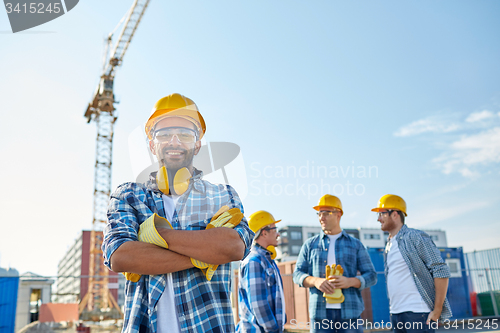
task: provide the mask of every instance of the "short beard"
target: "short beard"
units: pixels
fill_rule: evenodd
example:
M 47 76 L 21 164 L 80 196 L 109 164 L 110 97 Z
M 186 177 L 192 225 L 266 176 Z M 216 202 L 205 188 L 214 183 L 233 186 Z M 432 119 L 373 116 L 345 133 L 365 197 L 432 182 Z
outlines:
M 174 166 L 173 164 L 168 162 L 167 158 L 165 158 L 165 157 L 170 149 L 166 148 L 162 150 L 160 154 L 161 158 L 159 162 L 161 166 L 165 166 L 169 173 L 175 174 L 177 171 L 185 167 L 189 169 L 191 172 L 191 169 L 194 157 L 194 152 L 195 148 L 187 150 L 188 149 L 181 149 L 177 148 L 174 150 L 181 150 L 184 156 L 184 160 L 178 162 L 180 162 L 180 164 L 177 163 L 176 162 Z

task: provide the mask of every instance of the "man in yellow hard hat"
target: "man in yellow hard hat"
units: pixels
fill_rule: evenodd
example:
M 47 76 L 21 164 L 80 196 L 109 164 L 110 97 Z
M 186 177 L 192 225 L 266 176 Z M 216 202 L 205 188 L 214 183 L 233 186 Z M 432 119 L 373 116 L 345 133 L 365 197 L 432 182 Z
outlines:
M 278 245 L 278 234 L 276 224 L 282 220 L 276 221 L 268 211 L 258 211 L 251 215 L 249 221 L 249 226 L 255 234 L 254 242 L 250 253 L 240 264 L 238 293 L 239 313 L 240 321 L 237 326 L 237 332 L 282 332 L 286 321 L 283 287 L 280 271 L 273 259 L 274 247 Z
M 387 194 L 380 198 L 377 206 L 371 210 L 378 213 L 378 220 L 381 224 L 381 230 L 389 232 L 389 237 L 384 255 L 385 263 L 385 272 L 390 303 L 390 309 L 392 324 L 394 332 L 434 332 L 438 319 L 446 319 L 451 317 L 451 310 L 446 296 L 450 272 L 448 267 L 442 258 L 439 250 L 426 232 L 406 227 L 405 219 L 407 215 L 406 202 L 399 195 Z M 409 326 L 413 330 L 407 330 Z
M 123 331 L 136 332 L 232 332 L 234 328 L 230 296 L 230 262 L 240 260 L 248 254 L 254 234 L 243 217 L 243 207 L 235 190 L 230 185 L 214 185 L 202 179 L 202 172 L 193 167 L 193 157 L 199 152 L 201 145 L 200 141 L 206 130 L 205 122 L 196 105 L 191 99 L 179 94 L 172 94 L 161 99 L 156 103 L 145 128 L 151 152 L 158 158 L 158 171 L 151 174 L 147 184 L 127 183 L 120 185 L 111 196 L 108 208 L 108 222 L 105 229 L 102 247 L 106 265 L 115 272 L 123 272 L 127 278 Z
M 338 197 L 327 194 L 320 198 L 318 205 L 313 207 L 317 212 L 322 231 L 321 233 L 308 239 L 301 248 L 293 275 L 294 282 L 300 286 L 310 288 L 309 309 L 311 332 L 363 332 L 360 316 L 364 309 L 364 305 L 360 290 L 376 285 L 377 277 L 374 267 L 364 246 L 359 240 L 347 234 L 340 226 L 340 221 L 343 214 L 342 203 Z M 362 275 L 357 275 L 358 270 Z

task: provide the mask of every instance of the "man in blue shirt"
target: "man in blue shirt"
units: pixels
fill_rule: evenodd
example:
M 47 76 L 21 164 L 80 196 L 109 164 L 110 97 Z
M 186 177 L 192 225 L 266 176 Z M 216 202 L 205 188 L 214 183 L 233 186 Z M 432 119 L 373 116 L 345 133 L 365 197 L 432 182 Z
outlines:
M 283 328 L 286 321 L 283 287 L 280 272 L 274 260 L 274 247 L 278 245 L 279 234 L 275 224 L 282 220 L 276 221 L 270 213 L 265 211 L 258 211 L 251 215 L 248 223 L 255 236 L 250 254 L 240 263 L 239 294 L 239 313 L 240 321 L 237 326 L 237 333 L 258 333 L 271 332 L 276 333 L 283 332 Z
M 364 305 L 360 291 L 375 284 L 377 280 L 374 267 L 365 248 L 360 241 L 349 235 L 340 228 L 340 220 L 343 213 L 341 201 L 335 196 L 326 194 L 321 198 L 317 206 L 313 207 L 318 213 L 319 221 L 323 231 L 318 235 L 308 239 L 301 248 L 293 276 L 294 282 L 300 286 L 309 288 L 310 293 L 309 304 L 310 324 L 311 332 L 363 332 L 362 323 L 360 316 L 364 309 Z M 345 300 L 341 303 L 327 303 L 324 295 L 333 294 L 336 289 L 341 289 Z M 343 269 L 343 275 L 337 275 L 327 279 L 325 269 L 326 265 L 340 265 Z M 357 275 L 358 270 L 361 275 Z
M 206 129 L 203 118 L 192 100 L 179 94 L 173 94 L 158 100 L 146 125 L 150 150 L 158 159 L 159 171 L 150 175 L 150 179 L 146 184 L 130 183 L 121 184 L 111 196 L 108 211 L 108 222 L 105 229 L 102 247 L 106 265 L 115 272 L 126 272 L 127 279 L 123 331 L 129 333 L 234 332 L 234 322 L 230 299 L 231 283 L 230 262 L 240 260 L 247 255 L 254 235 L 242 217 L 243 207 L 235 190 L 230 185 L 216 185 L 202 180 L 202 172 L 193 167 L 193 158 L 201 148 L 201 139 Z M 239 219 L 232 227 L 213 227 L 212 218 L 221 210 L 240 210 Z M 145 240 L 144 234 L 151 236 L 153 241 Z M 156 229 L 158 221 L 164 228 Z
M 384 254 L 385 264 L 385 273 L 390 303 L 390 309 L 393 331 L 399 333 L 424 332 L 434 332 L 438 319 L 445 319 L 451 317 L 451 311 L 446 296 L 450 274 L 449 269 L 440 254 L 439 250 L 426 232 L 406 227 L 404 223 L 407 214 L 406 203 L 400 196 L 389 194 L 381 197 L 376 208 L 371 209 L 378 213 L 378 220 L 381 224 L 381 230 L 389 232 L 389 237 Z

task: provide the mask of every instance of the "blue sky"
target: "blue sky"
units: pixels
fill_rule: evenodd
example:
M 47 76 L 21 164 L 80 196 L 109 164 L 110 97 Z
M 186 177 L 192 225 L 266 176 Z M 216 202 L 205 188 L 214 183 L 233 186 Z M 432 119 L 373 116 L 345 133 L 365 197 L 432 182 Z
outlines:
M 371 211 L 380 196 L 389 193 L 400 194 L 407 202 L 409 227 L 446 230 L 449 247 L 463 246 L 465 252 L 498 247 L 500 204 L 500 82 L 499 3 L 495 1 L 430 1 L 410 2 L 388 1 L 278 1 L 268 2 L 200 1 L 164 2 L 152 0 L 115 78 L 118 118 L 115 129 L 113 172 L 113 187 L 135 178 L 130 155 L 130 140 L 137 142 L 134 130 L 142 127 L 157 99 L 177 91 L 195 100 L 207 123 L 206 141 L 237 143 L 242 151 L 231 178 L 239 185 L 247 215 L 264 208 L 288 224 L 318 225 L 312 207 L 326 190 L 338 195 L 344 204 L 343 228 L 380 227 Z M 0 236 L 0 266 L 46 275 L 57 275 L 57 263 L 82 229 L 90 229 L 92 217 L 93 169 L 95 154 L 95 124 L 87 124 L 82 115 L 99 79 L 104 37 L 113 30 L 132 2 L 86 0 L 58 19 L 26 31 L 12 35 L 6 13 L 0 11 L 0 95 L 3 101 L 0 128 L 1 179 L 4 189 L 0 197 L 2 232 Z M 318 177 L 318 169 L 330 171 Z

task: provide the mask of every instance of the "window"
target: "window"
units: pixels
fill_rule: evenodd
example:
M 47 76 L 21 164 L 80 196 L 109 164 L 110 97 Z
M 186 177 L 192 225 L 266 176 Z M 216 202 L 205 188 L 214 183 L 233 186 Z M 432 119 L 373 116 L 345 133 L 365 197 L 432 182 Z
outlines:
M 316 234 L 317 233 L 312 232 L 308 232 L 307 237 L 308 238 L 314 237 Z
M 30 323 L 36 321 L 38 321 L 39 311 L 40 307 L 42 303 L 41 298 L 42 290 L 40 289 L 31 289 L 30 298 Z
M 301 246 L 299 245 L 293 245 L 291 248 L 292 255 L 298 255 L 300 252 Z
M 456 258 L 449 258 L 444 260 L 449 267 L 450 271 L 450 277 L 462 277 L 462 271 L 460 261 L 460 259 Z
M 294 240 L 301 240 L 302 238 L 302 233 L 297 231 L 291 231 L 290 234 L 291 239 Z
M 439 239 L 438 235 L 430 235 L 431 239 L 434 241 L 438 241 Z
M 367 240 L 378 240 L 380 239 L 380 235 L 378 234 L 364 234 L 364 239 Z

